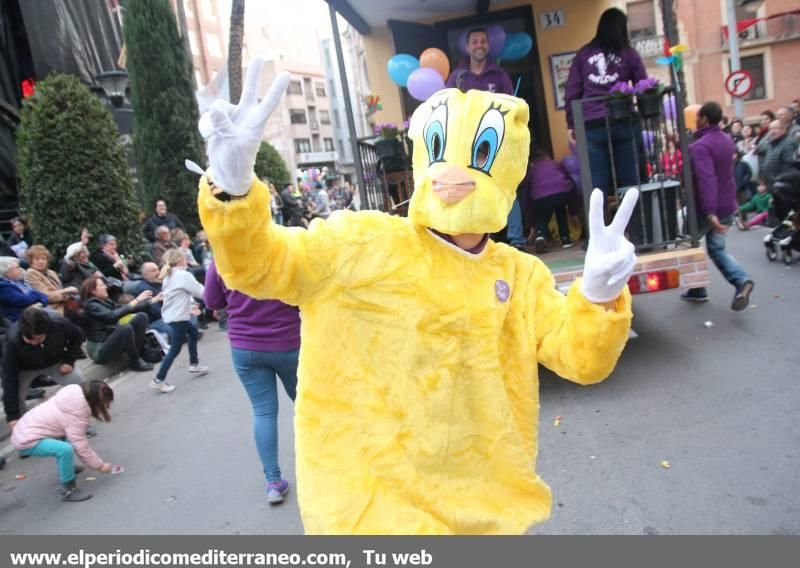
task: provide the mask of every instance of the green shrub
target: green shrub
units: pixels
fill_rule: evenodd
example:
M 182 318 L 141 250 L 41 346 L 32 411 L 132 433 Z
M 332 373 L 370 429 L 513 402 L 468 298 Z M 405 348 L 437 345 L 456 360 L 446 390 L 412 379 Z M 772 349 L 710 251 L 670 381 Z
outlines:
M 165 199 L 170 211 L 178 215 L 192 234 L 199 226 L 196 200 L 198 177 L 184 168 L 184 160 L 188 158 L 201 164 L 205 163 L 204 143 L 198 132 L 198 111 L 194 91 L 192 64 L 186 55 L 169 0 L 127 0 L 126 4 L 124 32 L 127 52 L 127 63 L 131 87 L 131 99 L 134 109 L 134 148 L 147 211 L 152 210 L 156 200 Z
M 274 147 L 267 142 L 262 142 L 257 153 L 254 171 L 257 177 L 271 181 L 275 186 L 279 191 L 282 184 L 291 183 L 292 180 L 285 163 L 280 155 Z
M 118 238 L 121 250 L 129 254 L 140 254 L 144 246 L 139 219 L 139 208 L 128 172 L 125 148 L 119 143 L 119 133 L 108 108 L 75 76 L 51 75 L 37 84 L 35 95 L 25 100 L 17 133 L 18 171 L 21 183 L 21 204 L 30 222 L 36 243 L 46 245 L 56 259 L 63 255 L 67 246 L 78 241 L 82 227 L 88 227 L 93 234 L 111 233 Z

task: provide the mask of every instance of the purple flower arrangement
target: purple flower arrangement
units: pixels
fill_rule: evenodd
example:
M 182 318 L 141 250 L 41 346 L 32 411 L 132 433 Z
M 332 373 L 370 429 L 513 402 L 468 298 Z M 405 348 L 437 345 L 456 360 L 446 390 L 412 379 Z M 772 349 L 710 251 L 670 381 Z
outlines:
M 642 79 L 637 82 L 634 88 L 636 94 L 641 95 L 659 94 L 662 90 L 662 86 L 657 78 L 649 77 L 648 78 Z
M 627 82 L 619 81 L 613 85 L 609 91 L 610 96 L 618 98 L 629 97 L 633 96 L 636 92 L 635 89 Z

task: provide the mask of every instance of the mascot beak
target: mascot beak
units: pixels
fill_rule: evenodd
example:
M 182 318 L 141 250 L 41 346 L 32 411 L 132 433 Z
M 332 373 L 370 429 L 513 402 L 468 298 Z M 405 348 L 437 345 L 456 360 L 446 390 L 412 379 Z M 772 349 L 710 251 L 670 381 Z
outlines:
M 462 200 L 475 189 L 476 185 L 474 180 L 467 169 L 462 166 L 456 165 L 450 165 L 437 173 L 432 179 L 432 190 L 445 204 L 452 205 L 457 203 Z

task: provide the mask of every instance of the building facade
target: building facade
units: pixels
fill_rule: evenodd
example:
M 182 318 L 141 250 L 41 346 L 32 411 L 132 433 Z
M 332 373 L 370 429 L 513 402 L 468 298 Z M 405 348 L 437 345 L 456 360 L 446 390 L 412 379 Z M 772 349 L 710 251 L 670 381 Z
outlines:
M 229 16 L 222 10 L 217 0 L 172 0 L 172 5 L 180 24 L 180 16 L 177 3 L 183 2 L 188 38 L 197 85 L 205 85 L 226 62 L 226 35 L 223 28 L 223 19 Z

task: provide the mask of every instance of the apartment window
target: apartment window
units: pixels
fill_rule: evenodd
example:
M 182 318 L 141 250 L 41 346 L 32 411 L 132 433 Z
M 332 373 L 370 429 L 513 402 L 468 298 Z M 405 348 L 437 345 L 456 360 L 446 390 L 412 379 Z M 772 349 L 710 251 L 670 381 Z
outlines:
M 767 98 L 767 92 L 765 68 L 764 56 L 763 52 L 758 54 L 741 56 L 740 61 L 741 65 L 741 69 L 748 72 L 752 78 L 753 86 L 749 93 L 742 99 L 746 101 L 759 100 Z M 728 62 L 728 69 L 730 69 L 730 59 Z
M 191 51 L 193 55 L 199 55 L 199 51 L 198 49 L 196 36 L 193 31 L 189 30 L 188 33 L 188 37 Z
M 303 80 L 304 86 L 305 96 L 307 100 L 313 102 L 314 100 L 313 92 L 312 87 L 312 83 L 310 78 L 304 77 Z
M 327 110 L 320 110 L 319 113 L 320 123 L 323 124 L 329 124 L 331 123 L 330 118 L 329 111 Z
M 642 0 L 644 1 L 629 2 L 627 5 L 627 13 L 629 22 L 630 38 L 635 39 L 645 37 L 656 36 L 656 18 L 654 4 L 653 0 Z
M 333 139 L 329 138 L 324 138 L 324 148 L 326 152 L 330 152 L 334 151 L 334 143 Z
M 221 46 L 218 36 L 216 34 L 212 34 L 206 33 L 205 36 L 207 46 L 209 54 L 213 57 L 222 57 L 222 53 Z
M 326 97 L 326 93 L 324 84 L 318 83 L 315 87 L 316 96 L 319 97 Z
M 295 139 L 294 141 L 295 149 L 296 153 L 309 153 L 311 150 L 311 145 L 309 139 L 302 138 L 304 139 Z
M 293 94 L 302 95 L 302 86 L 300 81 L 293 80 L 289 83 L 287 91 L 288 94 Z
M 290 109 L 290 120 L 292 124 L 306 124 L 307 122 L 306 111 L 302 109 Z
M 312 147 L 314 152 L 320 152 L 321 150 L 321 146 L 320 139 L 319 135 L 313 135 L 312 138 Z
M 206 19 L 215 20 L 215 15 L 214 2 L 211 0 L 203 0 L 202 5 L 202 9 L 203 15 Z

